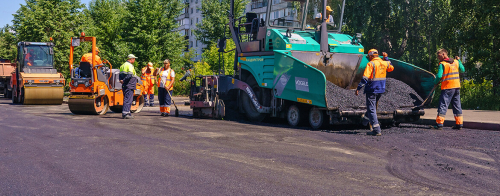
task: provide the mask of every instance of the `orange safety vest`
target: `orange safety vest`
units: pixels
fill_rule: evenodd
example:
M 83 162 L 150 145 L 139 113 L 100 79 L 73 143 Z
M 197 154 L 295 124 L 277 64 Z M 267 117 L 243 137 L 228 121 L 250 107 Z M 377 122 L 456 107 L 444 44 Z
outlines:
M 87 53 L 83 55 L 81 59 L 81 62 L 87 62 L 91 64 L 92 64 L 92 53 Z M 97 65 L 102 64 L 101 58 L 97 55 L 96 56 L 96 61 Z
M 146 68 L 148 67 L 144 67 L 141 72 L 142 73 L 144 73 L 141 76 L 141 80 L 146 81 L 144 82 L 148 82 L 148 84 L 153 85 L 155 81 L 153 78 L 153 74 L 154 68 L 150 67 L 150 73 L 145 72 L 144 70 L 148 69 Z
M 171 73 L 172 69 L 170 68 L 168 71 L 167 78 L 164 84 L 164 87 L 168 86 L 169 84 L 170 86 L 171 80 Z M 163 66 L 160 70 L 160 75 L 159 73 L 160 77 L 158 78 L 159 80 L 159 84 L 161 84 L 162 76 L 164 70 Z M 171 91 L 173 90 L 173 86 L 172 85 L 170 89 L 167 90 Z
M 442 81 L 441 88 L 442 90 L 447 89 L 460 88 L 459 68 L 459 63 L 457 60 L 453 60 L 455 61 L 451 64 L 445 61 L 440 62 L 444 67 L 443 76 L 442 74 L 441 81 Z
M 372 64 L 372 70 L 365 70 L 364 77 L 372 81 L 377 81 L 386 80 L 386 77 L 387 71 L 390 72 L 394 70 L 394 68 L 390 63 L 389 61 L 383 61 L 379 58 L 378 57 L 369 62 Z
M 28 53 L 27 55 L 26 53 L 25 60 L 26 61 L 28 62 L 26 63 L 28 66 L 32 66 L 33 65 L 33 61 L 34 55 L 31 55 L 31 53 Z

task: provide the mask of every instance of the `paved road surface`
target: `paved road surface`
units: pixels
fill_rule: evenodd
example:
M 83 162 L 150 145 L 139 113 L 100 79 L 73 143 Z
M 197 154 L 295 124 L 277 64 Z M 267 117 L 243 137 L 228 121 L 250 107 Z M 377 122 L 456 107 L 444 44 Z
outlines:
M 456 131 L 449 129 L 441 131 L 430 130 L 425 126 L 406 124 L 399 128 L 384 129 L 381 137 L 365 136 L 367 130 L 352 126 L 337 127 L 333 130 L 311 131 L 304 128 L 290 128 L 282 122 L 255 124 L 225 120 L 193 119 L 189 117 L 159 117 L 159 108 L 146 108 L 132 120 L 119 119 L 121 114 L 109 113 L 103 116 L 72 115 L 65 104 L 58 106 L 33 106 L 11 105 L 9 100 L 0 99 L 0 195 L 418 195 L 497 195 L 500 191 L 500 131 L 467 130 Z M 181 115 L 189 115 L 189 107 L 181 106 Z

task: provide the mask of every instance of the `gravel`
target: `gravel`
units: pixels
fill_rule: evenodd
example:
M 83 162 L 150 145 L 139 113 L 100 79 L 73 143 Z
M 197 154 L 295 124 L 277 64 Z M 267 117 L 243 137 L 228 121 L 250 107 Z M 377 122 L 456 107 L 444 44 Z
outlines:
M 407 106 L 417 106 L 421 104 L 423 100 L 415 91 L 415 90 L 403 82 L 392 78 L 387 78 L 386 83 L 386 91 L 381 97 L 378 104 L 378 111 L 393 111 L 399 109 L 411 109 Z M 344 89 L 328 81 L 327 82 L 326 92 L 327 104 L 329 108 L 335 107 L 342 111 L 347 111 L 366 110 L 366 96 L 362 93 L 364 92 L 364 88 L 360 90 L 360 95 L 358 96 L 355 95 L 355 90 Z

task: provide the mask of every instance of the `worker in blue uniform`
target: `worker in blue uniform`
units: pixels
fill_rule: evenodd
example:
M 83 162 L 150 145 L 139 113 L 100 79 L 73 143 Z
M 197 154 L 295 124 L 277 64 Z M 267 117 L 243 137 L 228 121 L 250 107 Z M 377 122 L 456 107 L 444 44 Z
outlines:
M 359 95 L 359 90 L 365 86 L 364 92 L 366 95 L 366 103 L 367 111 L 365 115 L 369 120 L 370 125 L 372 129 L 372 132 L 369 132 L 368 135 L 381 136 L 381 129 L 378 120 L 376 111 L 376 107 L 379 100 L 381 96 L 385 91 L 386 81 L 386 72 L 391 72 L 395 69 L 389 61 L 385 61 L 380 58 L 377 49 L 371 49 L 368 53 L 368 57 L 370 61 L 367 65 L 364 71 L 363 77 L 356 90 L 355 95 Z
M 134 63 L 137 57 L 132 54 L 129 54 L 127 58 L 129 59 L 126 62 L 120 66 L 120 82 L 122 83 L 123 95 L 123 101 L 122 118 L 127 119 L 133 119 L 133 117 L 130 112 L 133 99 L 134 92 L 136 88 L 137 80 L 136 74 L 133 63 Z

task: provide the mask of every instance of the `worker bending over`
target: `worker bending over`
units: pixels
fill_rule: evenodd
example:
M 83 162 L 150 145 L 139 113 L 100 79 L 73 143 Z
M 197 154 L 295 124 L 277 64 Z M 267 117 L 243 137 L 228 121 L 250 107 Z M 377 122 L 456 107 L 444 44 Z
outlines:
M 392 72 L 394 68 L 389 61 L 385 61 L 380 58 L 377 50 L 371 49 L 368 53 L 368 57 L 370 61 L 366 66 L 364 72 L 363 77 L 356 90 L 355 95 L 359 95 L 359 90 L 363 87 L 365 87 L 364 92 L 366 95 L 366 100 L 367 112 L 365 113 L 365 117 L 368 117 L 370 125 L 373 129 L 372 132 L 367 133 L 368 135 L 381 136 L 381 130 L 380 125 L 378 121 L 377 114 L 376 110 L 377 104 L 381 96 L 385 91 L 386 81 L 386 72 Z
M 143 94 L 145 102 L 145 106 L 148 106 L 153 107 L 154 105 L 154 87 L 155 79 L 153 74 L 154 72 L 153 63 L 149 62 L 146 67 L 142 68 L 141 73 L 141 79 L 143 83 L 145 89 L 143 92 Z
M 136 58 L 133 54 L 129 54 L 127 58 L 129 59 L 126 62 L 120 66 L 120 73 L 119 77 L 122 84 L 123 94 L 123 101 L 122 118 L 127 119 L 133 119 L 133 117 L 130 112 L 132 103 L 133 101 L 134 90 L 136 89 L 137 80 L 135 70 L 133 64 L 134 63 Z
M 436 120 L 437 125 L 433 126 L 434 129 L 442 130 L 445 119 L 446 112 L 451 102 L 453 112 L 455 117 L 456 125 L 452 127 L 459 130 L 463 128 L 463 120 L 461 104 L 460 97 L 460 83 L 459 72 L 464 72 L 465 70 L 463 65 L 458 56 L 455 57 L 456 60 L 449 58 L 447 50 L 441 49 L 437 52 L 437 56 L 440 62 L 438 73 L 436 74 L 436 78 L 435 82 L 437 86 L 441 81 L 441 94 L 439 99 L 439 103 L 438 112 Z
M 91 64 L 92 66 L 92 51 L 89 51 L 89 53 L 84 54 L 81 59 L 81 62 L 87 62 Z M 98 47 L 96 47 L 96 56 L 95 54 L 96 59 L 96 63 L 98 63 L 95 65 L 99 65 L 102 64 L 102 60 L 101 59 L 98 55 L 100 52 L 100 51 Z
M 156 72 L 158 76 L 159 80 L 158 85 L 159 83 L 158 90 L 158 95 L 160 107 L 161 116 L 168 116 L 170 113 L 170 107 L 172 99 L 171 94 L 172 96 L 173 87 L 175 80 L 175 72 L 170 67 L 170 61 L 169 59 L 165 59 L 163 63 L 164 65 L 163 67 L 158 69 Z

